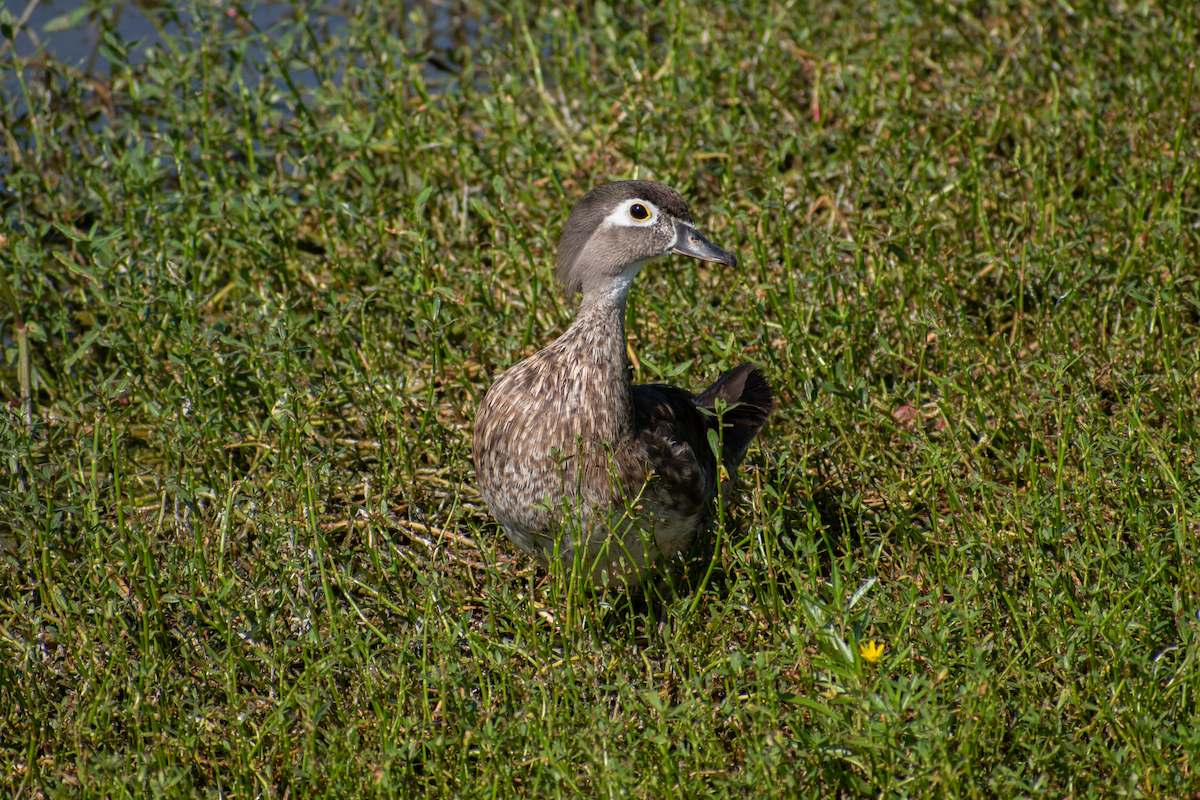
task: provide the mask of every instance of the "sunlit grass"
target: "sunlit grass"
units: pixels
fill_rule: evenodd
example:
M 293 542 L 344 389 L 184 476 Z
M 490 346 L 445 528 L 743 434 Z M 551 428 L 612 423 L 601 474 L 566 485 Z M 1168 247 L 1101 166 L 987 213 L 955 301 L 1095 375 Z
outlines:
M 1193 4 L 935 3 L 512 6 L 414 6 L 358 2 L 331 26 L 323 10 L 259 33 L 230 4 L 179 7 L 189 37 L 152 51 L 109 38 L 110 78 L 2 55 L 0 262 L 20 313 L 3 309 L 7 411 L 0 415 L 0 778 L 13 796 L 799 796 L 1185 796 L 1200 789 L 1197 409 L 1200 405 L 1200 90 L 1194 84 L 1200 22 Z M 666 621 L 619 593 L 591 594 L 547 577 L 504 540 L 473 487 L 469 442 L 474 409 L 494 377 L 565 330 L 573 310 L 550 283 L 554 241 L 570 205 L 597 182 L 637 176 L 677 186 L 711 240 L 740 254 L 737 269 L 670 259 L 647 268 L 630 298 L 629 335 L 635 378 L 700 388 L 744 359 L 765 367 L 782 403 L 744 465 L 739 498 L 695 556 L 717 560 L 702 591 L 675 597 Z M 16 320 L 29 322 L 33 425 L 22 414 Z

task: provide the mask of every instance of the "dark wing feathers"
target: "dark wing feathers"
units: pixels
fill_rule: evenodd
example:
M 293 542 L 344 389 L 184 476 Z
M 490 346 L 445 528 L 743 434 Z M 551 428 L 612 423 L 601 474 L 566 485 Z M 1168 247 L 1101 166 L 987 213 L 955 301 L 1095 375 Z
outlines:
M 707 418 L 698 408 L 690 392 L 664 384 L 649 384 L 632 386 L 640 442 L 646 449 L 647 460 L 661 484 L 662 494 L 671 498 L 672 505 L 682 514 L 699 513 L 714 495 L 716 459 L 706 441 L 708 427 Z
M 774 394 L 763 373 L 753 364 L 745 363 L 724 374 L 695 399 L 696 404 L 714 412 L 717 398 L 724 399 L 726 407 L 721 419 L 724 427 L 723 444 L 724 459 L 727 468 L 738 463 L 767 420 L 774 408 Z M 714 427 L 716 423 L 715 418 L 710 418 Z
M 679 486 L 682 492 L 687 485 L 708 484 L 703 491 L 711 494 L 712 484 L 692 476 L 666 474 L 671 464 L 691 460 L 674 458 L 667 448 L 682 445 L 690 447 L 701 469 L 709 476 L 715 471 L 716 461 L 707 441 L 707 432 L 717 426 L 716 413 L 706 414 L 701 408 L 714 413 L 717 398 L 724 399 L 726 406 L 723 416 L 723 459 L 727 469 L 732 472 L 769 417 L 775 405 L 773 392 L 763 373 L 753 364 L 745 363 L 726 373 L 697 397 L 677 387 L 659 384 L 633 386 L 633 395 L 641 441 L 647 446 L 650 462 L 663 482 Z

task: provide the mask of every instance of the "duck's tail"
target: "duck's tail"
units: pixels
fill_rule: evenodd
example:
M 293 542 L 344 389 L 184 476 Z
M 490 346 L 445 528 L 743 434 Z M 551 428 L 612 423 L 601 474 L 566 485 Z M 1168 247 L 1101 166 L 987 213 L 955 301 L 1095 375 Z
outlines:
M 723 432 L 723 459 L 728 470 L 736 466 L 773 411 L 775 402 L 773 390 L 762 372 L 753 363 L 744 363 L 724 374 L 696 398 L 696 404 L 715 412 L 716 399 L 720 398 L 725 401 L 726 409 L 722 414 Z

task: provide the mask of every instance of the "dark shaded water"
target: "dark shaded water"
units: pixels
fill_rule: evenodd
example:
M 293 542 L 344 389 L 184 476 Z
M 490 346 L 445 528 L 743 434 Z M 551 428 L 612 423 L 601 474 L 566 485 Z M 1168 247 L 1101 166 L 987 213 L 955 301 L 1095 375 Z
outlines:
M 0 0 L 0 4 L 18 21 L 29 12 L 25 24 L 18 29 L 15 41 L 17 55 L 22 58 L 36 55 L 41 47 L 47 56 L 85 70 L 89 67 L 107 73 L 107 64 L 99 47 L 103 21 L 87 13 L 77 20 L 71 20 L 73 13 L 86 6 L 83 0 L 41 0 L 33 4 L 28 0 Z M 170 17 L 152 9 L 155 3 L 113 2 L 104 13 L 112 22 L 112 27 L 124 42 L 137 44 L 129 53 L 133 64 L 142 61 L 144 50 L 164 44 L 158 26 L 170 35 L 180 35 L 181 29 Z M 264 2 L 250 6 L 250 19 L 262 31 L 292 12 L 292 3 Z M 151 21 L 150 15 L 156 15 L 158 25 Z M 181 15 L 185 25 L 189 15 L 185 13 Z M 75 21 L 73 25 L 62 26 L 65 21 Z

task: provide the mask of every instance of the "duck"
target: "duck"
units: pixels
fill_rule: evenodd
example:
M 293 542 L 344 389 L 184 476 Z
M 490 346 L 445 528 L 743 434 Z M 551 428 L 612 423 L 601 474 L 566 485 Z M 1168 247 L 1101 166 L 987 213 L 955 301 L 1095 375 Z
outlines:
M 649 262 L 674 254 L 734 267 L 738 258 L 709 241 L 696 227 L 681 193 L 666 185 L 641 179 L 603 183 L 588 191 L 572 209 L 558 239 L 555 278 L 567 296 L 583 294 L 578 310 L 567 330 L 549 345 L 503 372 L 488 389 L 478 409 L 473 432 L 473 453 L 478 491 L 511 543 L 545 567 L 581 570 L 594 587 L 640 587 L 656 569 L 678 562 L 710 520 L 718 491 L 728 491 L 739 463 L 775 408 L 774 392 L 760 368 L 746 362 L 722 375 L 698 395 L 667 384 L 632 384 L 625 328 L 627 300 L 636 276 Z M 716 431 L 720 457 L 709 442 Z

